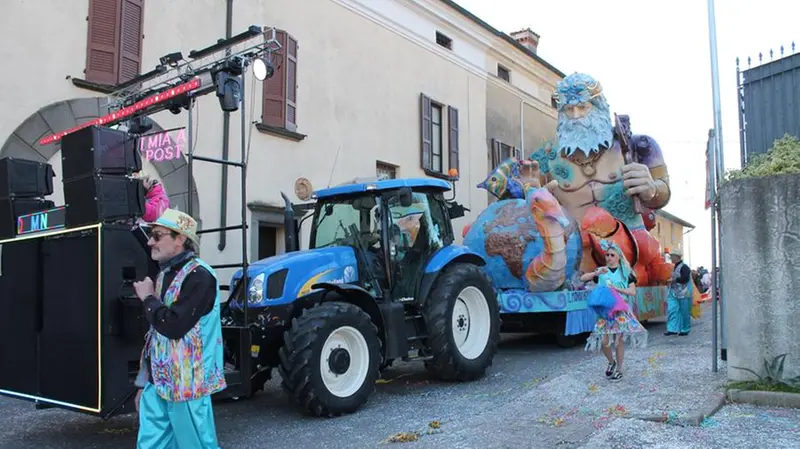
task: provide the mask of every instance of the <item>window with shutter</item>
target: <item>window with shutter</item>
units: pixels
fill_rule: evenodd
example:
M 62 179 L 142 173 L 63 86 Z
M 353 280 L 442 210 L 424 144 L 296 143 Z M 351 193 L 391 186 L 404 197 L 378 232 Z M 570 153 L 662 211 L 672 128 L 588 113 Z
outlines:
M 450 105 L 448 108 L 448 121 L 449 133 L 448 137 L 449 159 L 449 168 L 459 170 L 459 117 L 458 110 Z
M 141 63 L 144 0 L 89 0 L 87 55 L 85 74 L 86 80 L 97 84 L 116 85 L 139 75 Z
M 282 48 L 272 54 L 272 63 L 275 70 L 273 76 L 263 82 L 262 124 L 294 132 L 297 128 L 297 95 L 298 41 L 284 30 L 277 30 L 276 37 Z

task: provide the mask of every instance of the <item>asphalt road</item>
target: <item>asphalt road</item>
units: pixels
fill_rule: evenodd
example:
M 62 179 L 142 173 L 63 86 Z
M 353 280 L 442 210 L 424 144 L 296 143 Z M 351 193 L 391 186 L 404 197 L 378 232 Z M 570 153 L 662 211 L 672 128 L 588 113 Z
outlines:
M 483 414 L 501 413 L 504 405 L 541 382 L 558 375 L 569 366 L 590 357 L 581 345 L 571 349 L 558 348 L 551 338 L 540 336 L 504 335 L 500 350 L 487 376 L 476 382 L 459 384 L 437 382 L 428 376 L 421 362 L 395 365 L 387 371 L 367 405 L 355 414 L 332 419 L 314 418 L 303 415 L 289 402 L 280 389 L 277 380 L 273 379 L 265 391 L 248 400 L 215 404 L 217 430 L 221 446 L 225 448 L 256 448 L 287 449 L 321 447 L 332 449 L 380 447 L 387 438 L 398 433 L 426 429 L 431 421 L 441 421 L 441 431 L 446 433 L 448 425 Z M 131 415 L 105 421 L 75 413 L 55 409 L 36 410 L 30 402 L 0 397 L 0 448 L 110 448 L 135 447 L 137 424 Z M 663 330 L 663 324 L 648 326 L 654 334 Z

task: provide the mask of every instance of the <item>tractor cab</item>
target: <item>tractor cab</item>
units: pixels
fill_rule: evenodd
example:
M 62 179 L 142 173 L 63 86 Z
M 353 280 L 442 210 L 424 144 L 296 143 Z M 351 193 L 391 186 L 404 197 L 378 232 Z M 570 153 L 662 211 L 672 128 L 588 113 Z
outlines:
M 455 241 L 450 219 L 449 209 L 443 193 L 451 188 L 445 181 L 425 179 L 389 180 L 346 185 L 317 191 L 317 201 L 312 221 L 310 245 L 311 250 L 335 246 L 347 246 L 352 247 L 359 262 L 359 272 L 363 274 L 362 285 L 375 296 L 397 298 L 412 298 L 416 295 L 426 263 L 434 253 Z

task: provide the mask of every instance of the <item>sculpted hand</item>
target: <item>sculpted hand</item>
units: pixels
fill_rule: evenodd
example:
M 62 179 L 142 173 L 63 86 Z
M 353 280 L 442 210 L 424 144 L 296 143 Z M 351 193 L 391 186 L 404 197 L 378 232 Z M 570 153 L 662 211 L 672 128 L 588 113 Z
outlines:
M 155 291 L 153 282 L 148 276 L 142 281 L 132 283 L 136 293 L 140 300 L 144 301 L 148 296 L 155 294 Z
M 636 163 L 632 163 L 622 167 L 623 183 L 627 195 L 631 196 L 638 195 L 642 200 L 647 201 L 651 200 L 656 194 L 656 186 L 649 169 L 646 165 Z
M 523 185 L 539 188 L 541 187 L 540 174 L 540 169 L 538 161 L 530 161 L 526 160 L 520 162 L 520 168 L 522 181 Z

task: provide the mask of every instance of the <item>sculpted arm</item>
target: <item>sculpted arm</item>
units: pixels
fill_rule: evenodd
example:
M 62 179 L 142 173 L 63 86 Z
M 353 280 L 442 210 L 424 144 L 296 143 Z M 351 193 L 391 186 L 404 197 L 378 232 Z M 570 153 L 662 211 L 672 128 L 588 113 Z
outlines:
M 631 140 L 632 150 L 637 154 L 639 163 L 623 167 L 623 175 L 625 179 L 625 187 L 629 189 L 629 193 L 638 195 L 644 206 L 650 209 L 662 209 L 669 201 L 671 194 L 668 171 L 659 145 L 652 137 L 644 135 L 634 135 Z

